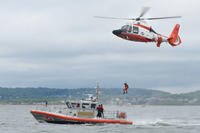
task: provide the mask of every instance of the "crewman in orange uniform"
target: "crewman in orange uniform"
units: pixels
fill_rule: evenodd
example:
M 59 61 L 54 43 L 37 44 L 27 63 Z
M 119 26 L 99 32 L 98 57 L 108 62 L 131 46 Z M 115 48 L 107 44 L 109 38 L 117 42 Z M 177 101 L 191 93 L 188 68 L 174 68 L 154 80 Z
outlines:
M 128 89 L 129 87 L 127 83 L 124 83 L 124 89 L 123 87 L 124 94 L 127 94 L 128 93 Z

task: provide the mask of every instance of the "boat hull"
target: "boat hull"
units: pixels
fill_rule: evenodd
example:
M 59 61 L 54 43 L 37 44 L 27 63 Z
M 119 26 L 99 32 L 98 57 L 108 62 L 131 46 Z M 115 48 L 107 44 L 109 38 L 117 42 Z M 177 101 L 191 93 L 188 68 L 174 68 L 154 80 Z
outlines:
M 35 118 L 37 120 L 40 122 L 54 123 L 57 124 L 99 124 L 103 123 L 112 124 L 133 124 L 133 122 L 131 121 L 119 119 L 104 119 L 90 118 L 86 118 L 74 117 L 61 114 L 53 113 L 44 111 L 36 110 L 31 110 L 31 113 Z

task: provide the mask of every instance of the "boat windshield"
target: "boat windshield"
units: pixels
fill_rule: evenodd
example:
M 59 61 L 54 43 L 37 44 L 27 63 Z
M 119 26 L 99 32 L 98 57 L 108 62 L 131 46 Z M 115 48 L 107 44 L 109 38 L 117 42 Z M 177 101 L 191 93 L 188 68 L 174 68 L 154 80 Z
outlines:
M 80 102 L 68 101 L 66 101 L 66 104 L 67 108 L 76 109 L 96 109 L 97 103 L 97 102 L 84 101 Z

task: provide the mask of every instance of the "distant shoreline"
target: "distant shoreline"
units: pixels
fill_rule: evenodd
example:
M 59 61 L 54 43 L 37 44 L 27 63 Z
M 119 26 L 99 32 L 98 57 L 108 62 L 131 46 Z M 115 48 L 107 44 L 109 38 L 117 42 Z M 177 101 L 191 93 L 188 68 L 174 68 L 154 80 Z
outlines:
M 149 106 L 200 106 L 200 105 L 195 105 L 189 104 L 185 105 L 187 104 L 183 105 L 178 105 L 170 104 L 172 105 L 166 104 L 167 105 L 161 104 L 163 105 L 154 104 L 156 105 L 150 104 L 152 105 L 148 104 L 150 105 L 144 105 L 140 104 L 136 105 L 124 105 L 110 104 L 103 104 L 105 105 L 120 106 L 126 106 L 130 107 L 133 106 L 131 107 L 138 106 L 144 107 Z M 23 105 L 38 106 L 46 106 L 43 104 L 30 104 L 26 103 L 20 104 L 6 103 L 0 103 L 1 107 L 3 105 L 20 105 L 18 106 Z M 64 107 L 65 104 L 58 103 L 56 104 L 49 104 L 49 106 L 63 105 Z
M 167 92 L 149 89 L 138 88 L 130 89 L 129 90 L 128 94 L 123 94 L 121 88 L 101 88 L 101 90 L 100 101 L 105 104 L 110 105 L 125 105 L 129 106 L 140 105 L 145 106 L 149 105 L 160 106 L 164 105 L 165 106 L 199 106 L 200 104 L 200 91 L 197 91 L 188 93 L 174 94 Z M 28 105 L 43 104 L 46 100 L 50 104 L 56 105 L 57 104 L 64 104 L 65 99 L 71 99 L 76 100 L 85 99 L 87 96 L 87 94 L 96 94 L 95 89 L 91 88 L 68 89 L 62 89 L 40 88 L 4 88 L 0 87 L 0 104 L 3 105 Z
M 133 105 L 125 104 L 121 105 L 123 104 L 115 104 L 105 103 L 105 105 L 112 105 L 116 106 L 114 105 L 119 106 L 200 106 L 199 104 L 137 104 Z M 8 102 L 10 103 L 0 103 L 0 105 L 32 105 L 41 106 L 45 106 L 45 104 L 35 103 L 12 103 Z M 48 104 L 51 105 L 66 105 L 62 103 L 52 103 L 54 104 L 50 103 Z

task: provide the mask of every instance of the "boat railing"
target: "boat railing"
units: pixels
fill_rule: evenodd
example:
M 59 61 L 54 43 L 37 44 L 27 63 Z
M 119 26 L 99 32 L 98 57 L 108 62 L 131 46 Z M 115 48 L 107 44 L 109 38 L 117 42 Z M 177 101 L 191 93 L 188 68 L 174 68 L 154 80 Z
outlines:
M 50 112 L 63 114 L 72 116 L 76 116 L 78 113 L 79 112 L 93 112 L 95 115 L 96 110 L 95 109 L 85 108 L 87 109 L 79 108 L 68 108 L 65 106 L 47 105 L 49 106 L 38 106 L 37 105 L 36 110 L 46 111 Z
M 59 106 L 50 105 L 46 106 L 36 106 L 36 110 L 46 111 L 51 112 L 58 113 L 60 109 L 61 110 L 66 110 L 67 108 L 63 106 Z
M 126 113 L 125 112 L 115 111 L 104 111 L 104 118 L 109 119 L 126 119 L 127 117 L 126 118 Z
M 103 116 L 105 119 L 116 119 L 117 117 L 117 111 L 104 111 Z

